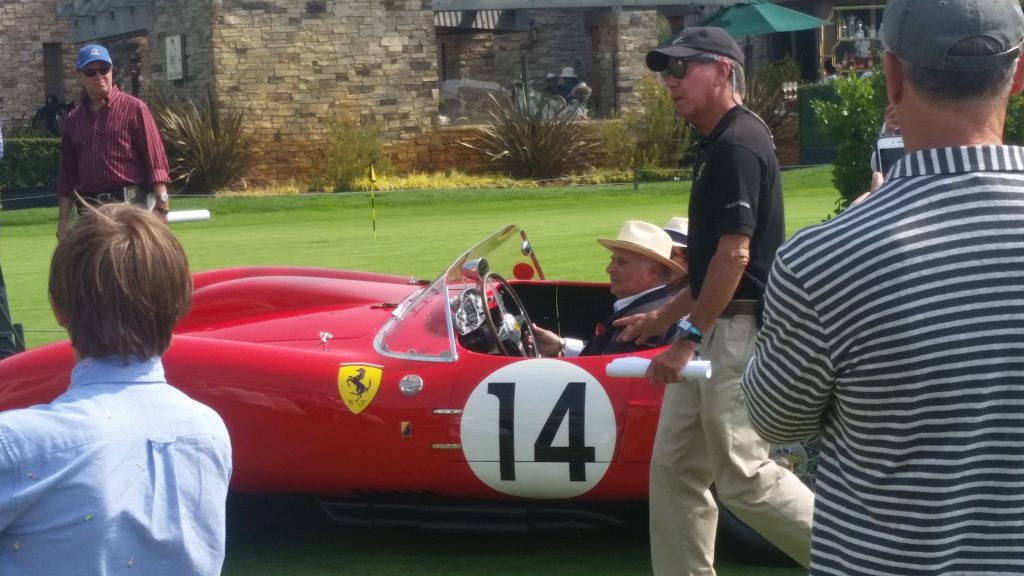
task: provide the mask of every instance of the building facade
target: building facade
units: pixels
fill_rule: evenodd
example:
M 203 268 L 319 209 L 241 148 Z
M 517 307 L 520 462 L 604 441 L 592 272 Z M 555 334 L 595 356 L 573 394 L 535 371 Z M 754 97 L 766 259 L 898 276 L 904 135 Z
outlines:
M 607 116 L 631 104 L 635 85 L 645 73 L 644 55 L 656 45 L 669 17 L 675 29 L 700 19 L 699 6 L 669 6 L 667 2 L 620 2 L 625 8 L 607 2 L 555 1 L 547 4 L 591 6 L 524 10 L 438 11 L 436 0 L 0 0 L 0 39 L 6 48 L 0 57 L 19 70 L 0 98 L 0 122 L 7 124 L 30 118 L 49 92 L 70 102 L 78 93 L 72 65 L 76 49 L 89 41 L 101 42 L 110 48 L 115 66 L 115 80 L 123 90 L 145 97 L 157 92 L 166 97 L 201 101 L 211 95 L 222 109 L 242 110 L 258 141 L 257 183 L 302 181 L 310 171 L 311 153 L 329 137 L 332 119 L 346 117 L 377 126 L 395 166 L 402 170 L 427 170 L 445 166 L 452 156 L 441 109 L 446 103 L 444 86 L 468 79 L 506 92 L 525 75 L 528 85 L 539 90 L 546 76 L 570 68 L 593 88 L 592 115 Z M 703 4 L 724 4 L 722 0 L 706 0 Z

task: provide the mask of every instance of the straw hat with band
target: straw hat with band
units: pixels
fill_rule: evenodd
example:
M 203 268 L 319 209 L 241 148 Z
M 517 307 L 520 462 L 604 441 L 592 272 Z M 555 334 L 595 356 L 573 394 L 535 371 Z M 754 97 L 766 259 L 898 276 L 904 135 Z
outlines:
M 646 222 L 631 220 L 624 223 L 616 239 L 597 239 L 598 243 L 610 250 L 619 249 L 648 257 L 675 272 L 685 271 L 680 265 L 670 259 L 673 242 L 671 236 L 663 229 Z

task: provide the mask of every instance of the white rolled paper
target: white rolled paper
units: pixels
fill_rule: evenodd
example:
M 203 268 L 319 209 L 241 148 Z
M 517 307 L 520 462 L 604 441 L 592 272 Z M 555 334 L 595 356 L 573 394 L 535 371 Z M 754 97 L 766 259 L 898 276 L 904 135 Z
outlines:
M 190 210 L 172 211 L 168 213 L 168 223 L 205 221 L 210 219 L 211 216 L 209 210 L 205 209 L 198 209 L 194 210 Z
M 620 378 L 644 377 L 650 362 L 648 358 L 628 357 L 612 360 L 606 367 L 606 376 Z M 683 368 L 680 379 L 710 379 L 712 372 L 711 362 L 702 360 L 695 360 L 690 362 Z

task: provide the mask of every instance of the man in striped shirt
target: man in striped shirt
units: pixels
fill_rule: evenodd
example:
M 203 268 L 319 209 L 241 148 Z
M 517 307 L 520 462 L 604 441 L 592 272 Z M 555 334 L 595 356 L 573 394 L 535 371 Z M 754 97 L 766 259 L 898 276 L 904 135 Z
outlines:
M 799 232 L 779 249 L 767 289 L 765 321 L 742 382 L 752 422 L 763 438 L 778 442 L 800 441 L 821 431 L 825 437 L 817 477 L 810 574 L 868 575 L 1024 574 L 1024 148 L 1001 145 L 1008 97 L 1024 86 L 1024 66 L 1019 66 L 1024 20 L 1017 0 L 889 0 L 883 16 L 884 63 L 889 99 L 900 121 L 907 155 L 890 170 L 887 182 L 863 202 L 826 223 Z
M 57 189 L 59 208 L 57 238 L 62 237 L 69 228 L 75 192 L 87 202 L 96 203 L 126 200 L 125 188 L 135 186 L 147 188 L 155 201 L 154 212 L 166 222 L 168 210 L 167 185 L 170 181 L 166 154 L 152 114 L 141 100 L 120 91 L 112 80 L 112 61 L 106 48 L 94 44 L 85 46 L 79 51 L 76 62 L 76 75 L 83 88 L 82 100 L 68 115 L 62 140 L 61 167 Z

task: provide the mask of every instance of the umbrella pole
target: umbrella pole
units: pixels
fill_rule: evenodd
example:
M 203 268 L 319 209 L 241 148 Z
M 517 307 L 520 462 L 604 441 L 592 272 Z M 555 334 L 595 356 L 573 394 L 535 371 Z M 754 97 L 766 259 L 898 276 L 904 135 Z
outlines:
M 746 77 L 747 86 L 748 88 L 753 77 L 753 65 L 754 61 L 753 54 L 753 48 L 751 42 L 750 36 L 747 35 L 744 46 L 744 70 Z

